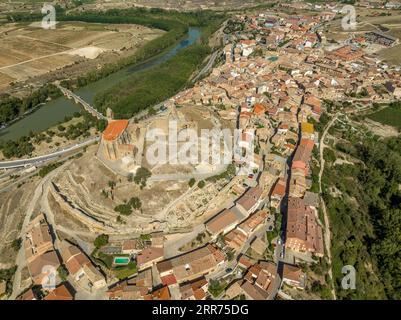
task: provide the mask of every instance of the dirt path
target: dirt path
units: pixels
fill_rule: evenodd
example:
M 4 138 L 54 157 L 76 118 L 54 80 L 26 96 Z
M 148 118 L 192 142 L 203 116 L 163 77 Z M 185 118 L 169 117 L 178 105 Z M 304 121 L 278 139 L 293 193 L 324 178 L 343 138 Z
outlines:
M 55 53 L 42 56 L 35 58 L 34 58 L 17 63 L 14 64 L 1 67 L 0 66 L 0 70 L 4 70 L 9 68 L 25 64 L 31 62 L 37 61 L 43 59 L 48 58 L 59 55 L 66 54 L 70 53 L 76 49 L 69 49 L 67 50 Z
M 331 238 L 330 223 L 327 212 L 325 204 L 323 198 L 321 198 L 322 208 L 324 215 L 324 221 L 325 225 L 324 234 L 324 240 L 329 264 L 329 268 L 328 273 L 332 282 L 332 287 L 331 292 L 335 301 L 337 299 L 335 290 L 334 285 L 332 270 L 331 242 Z M 324 170 L 325 165 L 325 161 L 323 155 L 324 148 L 326 147 L 324 141 L 330 127 L 334 124 L 337 119 L 337 115 L 335 115 L 331 121 L 327 125 L 322 135 L 321 140 L 319 151 L 320 161 L 319 184 L 319 191 L 322 195 L 322 185 L 321 181 Z

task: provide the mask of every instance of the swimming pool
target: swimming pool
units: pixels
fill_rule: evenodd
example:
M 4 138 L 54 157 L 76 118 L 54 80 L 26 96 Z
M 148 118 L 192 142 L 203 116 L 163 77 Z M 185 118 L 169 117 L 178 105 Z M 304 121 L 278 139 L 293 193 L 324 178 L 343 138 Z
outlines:
M 115 257 L 113 263 L 115 265 L 126 265 L 130 262 L 130 258 L 128 257 Z

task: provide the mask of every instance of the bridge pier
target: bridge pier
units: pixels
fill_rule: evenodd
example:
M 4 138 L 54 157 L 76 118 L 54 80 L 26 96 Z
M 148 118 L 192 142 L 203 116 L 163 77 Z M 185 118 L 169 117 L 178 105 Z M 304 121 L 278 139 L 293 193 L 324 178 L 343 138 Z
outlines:
M 80 97 L 69 90 L 60 86 L 57 82 L 56 85 L 65 96 L 69 99 L 74 99 L 75 104 L 81 104 L 85 110 L 91 114 L 93 116 L 101 120 L 106 120 L 108 119 L 86 102 Z

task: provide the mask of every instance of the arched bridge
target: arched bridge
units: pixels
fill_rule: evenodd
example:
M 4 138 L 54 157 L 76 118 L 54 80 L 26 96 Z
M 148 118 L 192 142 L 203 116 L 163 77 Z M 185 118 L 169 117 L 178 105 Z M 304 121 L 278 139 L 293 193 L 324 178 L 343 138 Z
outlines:
M 77 104 L 81 104 L 87 112 L 88 112 L 100 120 L 107 120 L 107 118 L 97 110 L 88 103 L 85 101 L 80 97 L 68 89 L 64 88 L 60 84 L 56 83 L 57 88 L 59 88 L 62 93 L 69 99 L 73 99 Z

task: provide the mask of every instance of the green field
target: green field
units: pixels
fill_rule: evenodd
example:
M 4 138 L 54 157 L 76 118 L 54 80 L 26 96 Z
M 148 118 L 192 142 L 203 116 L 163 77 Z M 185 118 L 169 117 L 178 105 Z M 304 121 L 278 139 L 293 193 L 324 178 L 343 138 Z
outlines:
M 368 118 L 372 119 L 374 121 L 379 122 L 383 124 L 395 127 L 401 129 L 401 104 L 399 103 L 400 104 L 393 105 L 379 111 L 375 113 L 369 115 Z

